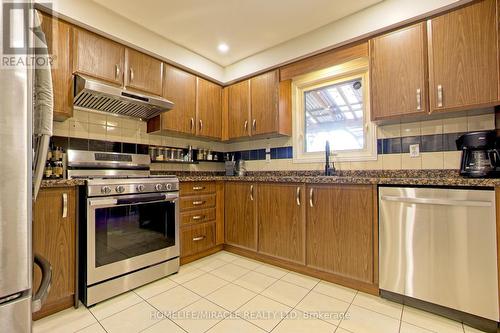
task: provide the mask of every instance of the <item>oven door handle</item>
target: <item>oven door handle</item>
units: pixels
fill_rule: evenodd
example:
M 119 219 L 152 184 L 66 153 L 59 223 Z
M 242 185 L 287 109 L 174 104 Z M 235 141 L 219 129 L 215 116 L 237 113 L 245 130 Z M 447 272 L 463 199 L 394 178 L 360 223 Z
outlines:
M 107 198 L 103 198 L 93 199 L 89 200 L 89 207 L 95 207 L 99 206 L 102 207 L 107 207 L 111 206 L 131 204 L 144 203 L 159 202 L 170 201 L 174 201 L 178 199 L 178 194 L 170 193 L 163 193 L 159 194 L 149 194 L 134 195 L 119 197 Z
M 143 195 L 135 197 L 117 198 L 116 200 L 116 204 L 121 205 L 126 204 L 130 204 L 157 201 L 165 201 L 167 197 L 165 194 L 152 194 L 150 195 Z

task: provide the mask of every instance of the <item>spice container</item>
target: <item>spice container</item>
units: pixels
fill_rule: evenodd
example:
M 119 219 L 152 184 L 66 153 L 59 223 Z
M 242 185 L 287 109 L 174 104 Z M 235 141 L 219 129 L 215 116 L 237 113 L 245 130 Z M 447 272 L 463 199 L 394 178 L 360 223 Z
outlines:
M 44 177 L 47 178 L 51 178 L 52 174 L 52 167 L 50 161 L 46 161 L 45 167 L 44 170 Z
M 54 163 L 53 161 L 52 172 L 52 177 L 55 178 L 62 178 L 63 176 L 63 162 L 61 161 L 55 161 Z

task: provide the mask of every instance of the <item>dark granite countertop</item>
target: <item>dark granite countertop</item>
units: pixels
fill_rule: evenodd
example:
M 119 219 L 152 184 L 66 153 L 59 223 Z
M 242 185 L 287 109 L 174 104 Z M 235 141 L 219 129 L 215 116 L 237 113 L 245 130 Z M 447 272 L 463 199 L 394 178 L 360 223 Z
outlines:
M 500 186 L 500 179 L 474 179 L 461 177 L 456 170 L 355 170 L 351 171 L 340 171 L 337 176 L 324 176 L 318 171 L 287 171 L 265 172 L 248 172 L 246 176 L 241 177 L 235 176 L 226 176 L 222 173 L 190 172 L 180 172 L 176 174 L 181 182 L 190 181 L 237 181 L 260 182 L 303 183 L 326 184 L 366 184 L 389 185 L 418 185 L 484 187 L 489 187 Z M 159 172 L 156 174 L 163 174 Z
M 481 187 L 489 187 L 500 186 L 500 178 L 473 179 L 461 177 L 456 170 L 350 170 L 348 171 L 339 171 L 336 176 L 323 176 L 320 171 L 284 171 L 248 172 L 246 176 L 241 177 L 235 176 L 225 176 L 223 172 L 165 172 L 157 171 L 152 173 L 157 175 L 170 174 L 175 174 L 181 182 L 194 181 L 234 181 L 257 182 L 300 183 L 323 184 L 366 184 L 389 185 L 419 185 Z M 58 187 L 77 186 L 85 184 L 85 180 L 79 179 L 61 179 L 57 180 L 42 180 L 41 188 Z
M 41 187 L 42 188 L 63 187 L 67 187 L 85 185 L 85 180 L 81 179 L 50 179 L 48 180 L 42 180 Z

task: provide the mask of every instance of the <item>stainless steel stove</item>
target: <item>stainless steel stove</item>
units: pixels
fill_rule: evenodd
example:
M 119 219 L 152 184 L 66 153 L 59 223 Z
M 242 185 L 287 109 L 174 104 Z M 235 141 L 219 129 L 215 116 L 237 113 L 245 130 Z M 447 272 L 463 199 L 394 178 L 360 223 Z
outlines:
M 80 298 L 85 305 L 89 306 L 114 296 L 176 272 L 179 268 L 179 182 L 175 176 L 150 176 L 150 159 L 148 155 L 95 152 L 68 150 L 68 178 L 86 178 L 86 185 L 80 194 L 79 261 L 79 284 Z

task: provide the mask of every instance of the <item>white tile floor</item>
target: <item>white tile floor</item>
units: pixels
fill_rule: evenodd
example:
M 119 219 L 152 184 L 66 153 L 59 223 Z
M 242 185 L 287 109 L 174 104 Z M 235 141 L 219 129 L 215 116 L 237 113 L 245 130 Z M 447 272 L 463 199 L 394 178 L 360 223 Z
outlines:
M 68 309 L 34 323 L 34 333 L 57 332 L 113 333 L 140 332 L 206 332 L 213 333 L 236 332 L 268 332 L 291 333 L 295 332 L 378 333 L 456 333 L 473 333 L 478 331 L 453 321 L 412 308 L 387 301 L 377 297 L 252 260 L 223 251 L 181 267 L 179 273 L 126 293 L 87 309 L 83 305 L 78 309 Z

